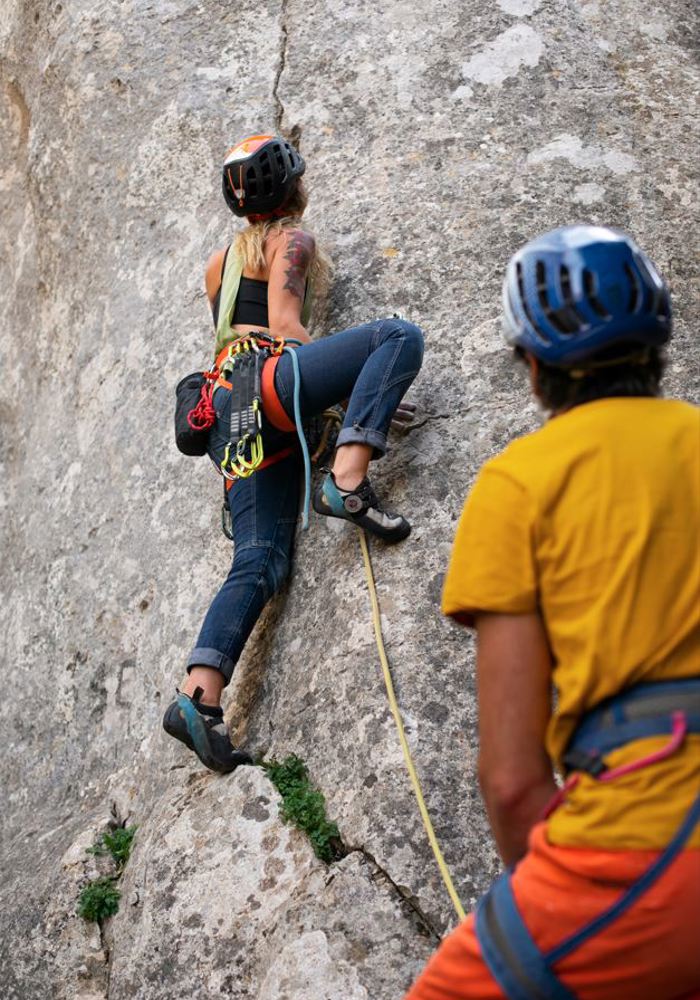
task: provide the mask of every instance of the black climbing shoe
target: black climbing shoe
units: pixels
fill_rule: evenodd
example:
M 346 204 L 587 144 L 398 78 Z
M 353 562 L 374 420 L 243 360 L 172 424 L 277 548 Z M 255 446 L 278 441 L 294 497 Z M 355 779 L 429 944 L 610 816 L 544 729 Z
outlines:
M 240 765 L 251 765 L 253 761 L 250 755 L 233 747 L 223 720 L 223 713 L 220 709 L 215 715 L 205 714 L 199 702 L 178 691 L 176 700 L 167 707 L 163 720 L 163 727 L 168 734 L 179 740 L 196 753 L 203 764 L 211 770 L 221 773 L 229 773 Z M 198 688 L 195 695 L 202 690 Z M 207 705 L 207 712 L 211 711 Z
M 411 529 L 409 522 L 401 516 L 383 509 L 367 477 L 352 491 L 341 490 L 336 484 L 332 472 L 328 471 L 314 494 L 313 505 L 315 512 L 328 516 L 343 518 L 367 530 L 388 542 L 398 542 L 407 537 Z

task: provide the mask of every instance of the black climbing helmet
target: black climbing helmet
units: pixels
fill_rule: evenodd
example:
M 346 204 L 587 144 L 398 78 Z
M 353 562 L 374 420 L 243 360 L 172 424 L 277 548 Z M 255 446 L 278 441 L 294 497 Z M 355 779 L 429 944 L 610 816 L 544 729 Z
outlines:
M 619 230 L 606 227 L 574 225 L 550 231 L 532 240 L 514 254 L 508 265 L 503 287 L 504 329 L 507 342 L 521 347 L 547 364 L 565 367 L 576 363 L 604 349 L 625 343 L 656 346 L 664 345 L 671 337 L 671 306 L 668 288 L 651 261 L 631 237 Z
M 238 217 L 270 214 L 281 208 L 291 193 L 295 182 L 305 171 L 305 161 L 295 148 L 282 137 L 270 135 L 255 135 L 245 139 L 229 150 L 224 160 L 222 185 L 224 197 L 229 208 Z

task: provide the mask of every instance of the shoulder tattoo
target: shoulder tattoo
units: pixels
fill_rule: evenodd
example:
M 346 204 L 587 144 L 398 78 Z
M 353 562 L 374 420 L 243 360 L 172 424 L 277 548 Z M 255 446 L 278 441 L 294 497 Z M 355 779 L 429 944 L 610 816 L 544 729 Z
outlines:
M 285 279 L 284 290 L 289 291 L 298 298 L 303 300 L 305 291 L 305 277 L 313 258 L 315 243 L 313 236 L 300 230 L 296 230 L 290 236 L 284 256 L 287 266 L 285 272 Z

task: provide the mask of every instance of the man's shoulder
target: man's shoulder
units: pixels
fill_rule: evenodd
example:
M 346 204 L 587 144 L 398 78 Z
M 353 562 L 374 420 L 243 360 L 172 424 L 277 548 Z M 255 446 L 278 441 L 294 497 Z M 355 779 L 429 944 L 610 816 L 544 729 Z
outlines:
M 549 449 L 549 438 L 551 437 L 550 422 L 537 428 L 510 441 L 503 450 L 493 456 L 484 464 L 483 469 L 492 472 L 517 477 L 538 462 L 539 458 L 546 455 Z
M 485 463 L 481 472 L 509 477 L 526 490 L 537 490 L 539 484 L 557 482 L 574 465 L 601 452 L 633 454 L 643 451 L 649 439 L 694 444 L 700 428 L 700 407 L 684 400 L 652 397 L 618 397 L 588 403 L 551 418 L 540 427 L 511 441 L 503 450 Z

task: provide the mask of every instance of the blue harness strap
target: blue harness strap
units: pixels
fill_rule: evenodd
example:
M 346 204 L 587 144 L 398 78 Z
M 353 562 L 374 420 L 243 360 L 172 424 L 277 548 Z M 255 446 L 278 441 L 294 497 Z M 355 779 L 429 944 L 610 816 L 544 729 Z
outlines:
M 533 940 L 518 910 L 512 891 L 510 873 L 505 873 L 498 878 L 489 891 L 480 901 L 476 909 L 475 930 L 483 958 L 492 975 L 509 1000 L 576 1000 L 575 996 L 559 980 L 549 967 L 547 960 Z
M 693 677 L 670 681 L 639 684 L 603 702 L 586 714 L 580 722 L 567 748 L 567 753 L 574 752 L 605 754 L 635 740 L 651 736 L 670 735 L 672 731 L 672 714 L 674 710 L 682 710 L 686 718 L 687 732 L 700 732 L 700 678 Z
M 575 995 L 563 985 L 552 970 L 552 966 L 608 926 L 625 912 L 662 876 L 685 845 L 700 820 L 700 793 L 669 844 L 636 882 L 612 906 L 545 954 L 537 947 L 520 914 L 512 890 L 510 873 L 503 874 L 480 901 L 476 909 L 475 931 L 486 966 L 509 1000 L 576 1000 Z M 597 756 L 634 739 L 670 733 L 669 717 L 674 710 L 685 710 L 689 732 L 700 732 L 700 706 L 696 703 L 700 695 L 700 679 L 693 678 L 688 680 L 641 685 L 607 702 L 586 716 L 571 742 L 570 749 Z M 627 735 L 633 725 L 634 736 Z

